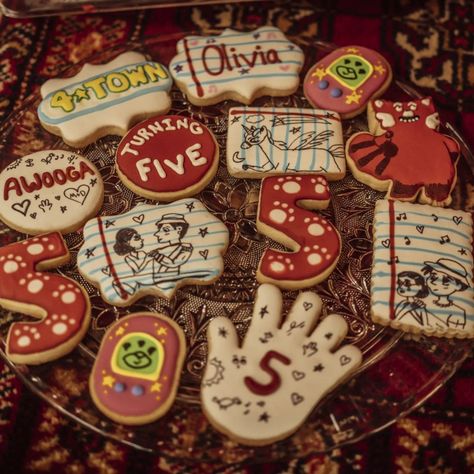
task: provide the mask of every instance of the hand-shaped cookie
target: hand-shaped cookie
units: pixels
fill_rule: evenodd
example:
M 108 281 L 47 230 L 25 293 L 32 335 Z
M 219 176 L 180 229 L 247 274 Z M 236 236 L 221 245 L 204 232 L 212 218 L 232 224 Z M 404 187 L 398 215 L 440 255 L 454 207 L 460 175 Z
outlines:
M 322 397 L 344 380 L 360 365 L 362 358 L 360 350 L 352 345 L 346 345 L 334 351 L 347 333 L 347 324 L 341 316 L 332 314 L 323 319 L 315 329 L 322 305 L 320 298 L 313 292 L 300 293 L 283 323 L 281 315 L 282 303 L 281 292 L 274 286 L 265 283 L 258 288 L 251 325 L 241 346 L 233 323 L 225 317 L 218 317 L 211 321 L 208 329 L 209 353 L 201 389 L 201 399 L 204 412 L 215 428 L 241 443 L 251 445 L 264 445 L 284 438 L 296 431 Z

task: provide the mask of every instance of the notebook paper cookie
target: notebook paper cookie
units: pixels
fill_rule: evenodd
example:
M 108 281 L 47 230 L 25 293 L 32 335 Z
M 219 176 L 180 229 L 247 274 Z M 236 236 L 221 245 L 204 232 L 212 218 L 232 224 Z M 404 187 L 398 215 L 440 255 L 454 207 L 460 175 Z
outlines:
M 20 158 L 9 165 L 0 173 L 0 218 L 9 226 L 19 231 L 35 235 L 47 232 L 59 231 L 63 234 L 77 230 L 86 221 L 97 213 L 103 204 L 104 187 L 101 175 L 91 161 L 77 154 L 64 150 L 44 150 Z
M 448 337 L 474 337 L 474 296 L 472 242 L 473 226 L 471 214 L 463 211 L 437 208 L 431 206 L 384 200 L 376 202 L 374 222 L 374 260 L 372 272 L 372 318 L 376 322 L 409 332 Z
M 163 315 L 145 312 L 132 314 L 122 318 L 111 326 L 104 335 L 90 375 L 89 386 L 91 396 L 97 408 L 114 421 L 129 425 L 138 425 L 152 422 L 165 414 L 172 405 L 176 394 L 186 350 L 185 338 L 182 330 L 176 323 Z
M 227 99 L 232 99 L 245 104 L 250 104 L 255 98 L 266 95 L 275 96 L 286 96 L 295 92 L 299 84 L 299 75 L 304 59 L 303 52 L 298 46 L 287 40 L 283 33 L 277 27 L 265 26 L 245 34 L 228 28 L 219 35 L 213 36 L 188 36 L 177 43 L 177 54 L 170 63 L 170 71 L 179 88 L 184 92 L 191 103 L 197 105 L 212 105 Z
M 228 117 L 227 152 L 227 167 L 231 175 L 244 178 L 259 178 L 281 174 L 314 172 L 324 176 L 330 180 L 343 179 L 346 171 L 346 164 L 341 121 L 338 114 L 330 111 L 297 108 L 238 107 L 230 109 Z
M 121 306 L 129 305 L 139 298 L 147 294 L 170 298 L 178 287 L 188 284 L 212 284 L 223 272 L 223 256 L 228 244 L 228 229 L 218 218 L 211 215 L 198 199 L 184 199 L 170 204 L 162 205 L 141 204 L 123 214 L 112 216 L 103 216 L 90 220 L 84 227 L 84 243 L 79 251 L 77 262 L 79 271 L 86 279 L 99 288 L 103 299 L 109 304 Z
M 120 55 L 108 63 L 100 65 L 85 64 L 77 75 L 69 78 L 49 79 L 41 88 L 42 100 L 38 107 L 38 116 L 43 127 L 52 133 L 62 137 L 64 142 L 72 146 L 83 147 L 108 134 L 124 135 L 131 125 L 150 116 L 167 112 L 172 104 L 169 94 L 173 82 L 166 68 L 159 63 L 146 60 L 145 56 L 136 52 L 128 52 Z

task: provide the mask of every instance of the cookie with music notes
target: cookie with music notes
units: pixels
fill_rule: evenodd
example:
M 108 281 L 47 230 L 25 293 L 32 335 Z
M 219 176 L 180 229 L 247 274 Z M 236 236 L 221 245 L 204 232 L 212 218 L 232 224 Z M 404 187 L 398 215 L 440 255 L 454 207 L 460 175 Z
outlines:
M 469 212 L 389 200 L 381 200 L 376 203 L 374 222 L 374 244 L 371 293 L 371 307 L 372 319 L 377 323 L 412 333 L 443 337 L 474 338 L 474 297 L 472 244 L 473 240 L 473 220 Z
M 303 65 L 304 57 L 302 50 L 296 45 L 288 40 L 278 28 L 271 26 L 264 26 L 250 32 L 240 32 L 226 28 L 221 34 L 214 36 L 188 36 L 177 43 L 177 54 L 170 63 L 170 71 L 177 85 L 193 105 L 212 105 L 229 98 L 248 105 L 258 97 L 266 95 L 275 96 L 287 96 L 295 92 L 299 84 L 299 73 Z

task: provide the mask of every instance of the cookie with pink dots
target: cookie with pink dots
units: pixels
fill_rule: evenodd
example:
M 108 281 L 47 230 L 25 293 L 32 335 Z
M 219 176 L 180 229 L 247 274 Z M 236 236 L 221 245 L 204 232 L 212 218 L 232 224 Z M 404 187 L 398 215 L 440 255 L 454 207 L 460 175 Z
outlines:
M 69 252 L 60 233 L 54 232 L 14 243 L 0 248 L 0 306 L 8 310 L 22 313 L 41 319 L 35 322 L 25 321 L 12 323 L 9 329 L 6 345 L 6 354 L 13 363 L 36 365 L 54 360 L 70 352 L 80 341 L 88 328 L 90 317 L 90 303 L 87 293 L 78 283 L 64 276 L 42 271 L 60 266 L 69 260 Z
M 257 230 L 289 248 L 292 251 L 282 251 L 270 248 L 265 251 L 260 261 L 257 272 L 257 280 L 262 283 L 272 283 L 282 288 L 289 289 L 308 288 L 327 278 L 336 266 L 341 250 L 341 241 L 338 231 L 329 221 L 311 210 L 324 209 L 329 205 L 330 195 L 327 181 L 324 177 L 316 175 L 297 175 L 299 176 L 271 177 L 263 179 L 261 187 L 257 223 Z

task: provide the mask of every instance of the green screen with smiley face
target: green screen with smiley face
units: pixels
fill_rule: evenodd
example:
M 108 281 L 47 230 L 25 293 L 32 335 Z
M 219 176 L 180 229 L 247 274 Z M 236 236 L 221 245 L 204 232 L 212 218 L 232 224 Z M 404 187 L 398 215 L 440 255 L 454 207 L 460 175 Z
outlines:
M 363 58 L 361 56 L 348 54 L 340 57 L 331 64 L 328 69 L 331 75 L 337 79 L 341 83 L 351 89 L 354 89 L 360 86 L 369 78 L 372 73 L 373 69 L 372 65 Z
M 157 342 L 149 336 L 145 334 L 135 333 L 128 336 L 122 340 L 120 345 L 116 354 L 116 366 L 125 372 L 131 372 L 135 374 L 148 375 L 152 375 L 158 370 L 159 366 L 160 351 Z

